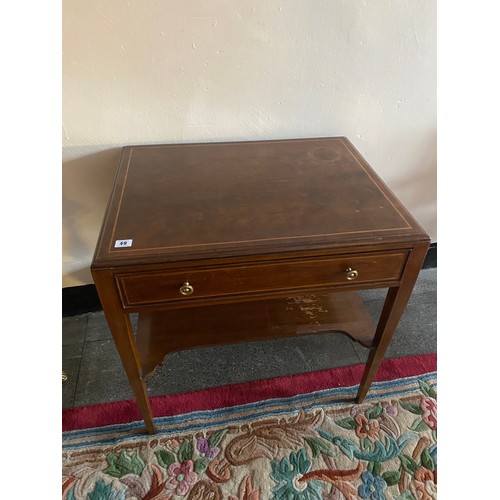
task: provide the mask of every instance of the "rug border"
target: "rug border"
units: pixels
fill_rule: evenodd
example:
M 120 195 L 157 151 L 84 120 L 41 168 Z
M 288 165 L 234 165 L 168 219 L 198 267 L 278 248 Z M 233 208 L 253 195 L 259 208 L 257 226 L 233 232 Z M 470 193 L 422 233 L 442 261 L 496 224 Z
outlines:
M 165 417 L 198 411 L 210 410 L 241 405 L 269 399 L 289 397 L 336 387 L 358 386 L 365 364 L 361 363 L 354 365 L 261 380 L 227 385 L 184 393 L 150 397 L 152 411 L 155 418 Z M 62 432 L 80 429 L 87 429 L 134 422 L 142 419 L 134 399 L 63 409 L 62 420 Z M 383 360 L 374 381 L 385 381 L 409 377 L 437 370 L 437 354 L 425 354 L 413 356 Z

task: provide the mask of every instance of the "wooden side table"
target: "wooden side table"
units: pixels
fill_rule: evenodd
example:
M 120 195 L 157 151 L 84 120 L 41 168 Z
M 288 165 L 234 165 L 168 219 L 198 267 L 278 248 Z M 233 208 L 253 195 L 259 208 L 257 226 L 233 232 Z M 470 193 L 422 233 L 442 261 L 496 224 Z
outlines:
M 91 268 L 104 313 L 149 433 L 155 432 L 144 378 L 172 351 L 199 346 L 329 331 L 342 331 L 371 350 L 357 396 L 358 403 L 364 399 L 409 298 L 429 245 L 429 237 L 345 137 L 293 140 L 124 147 Z M 378 325 L 374 328 L 355 291 L 387 286 L 388 292 Z M 132 330 L 129 313 L 139 313 L 137 333 Z

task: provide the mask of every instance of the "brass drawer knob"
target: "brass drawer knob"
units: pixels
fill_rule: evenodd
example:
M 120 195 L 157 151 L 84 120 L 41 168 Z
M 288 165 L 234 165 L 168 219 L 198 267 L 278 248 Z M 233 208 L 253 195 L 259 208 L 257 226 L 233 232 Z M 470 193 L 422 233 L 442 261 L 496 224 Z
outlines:
M 355 280 L 358 276 L 358 271 L 354 269 L 350 268 L 347 268 L 346 271 L 347 275 L 346 273 L 347 280 L 351 280 L 349 281 Z
M 182 286 L 180 288 L 180 293 L 185 296 L 191 295 L 193 293 L 194 289 L 189 283 L 190 282 L 184 282 Z

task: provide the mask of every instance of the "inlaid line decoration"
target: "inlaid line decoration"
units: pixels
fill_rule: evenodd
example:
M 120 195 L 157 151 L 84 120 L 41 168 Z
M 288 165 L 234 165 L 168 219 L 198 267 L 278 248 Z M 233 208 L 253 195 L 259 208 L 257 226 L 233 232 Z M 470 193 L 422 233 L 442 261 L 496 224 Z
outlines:
M 144 146 L 137 147 L 131 147 L 123 181 L 123 185 L 121 191 L 108 249 L 108 253 L 131 253 L 149 251 L 155 251 L 169 249 L 194 248 L 208 247 L 224 245 L 270 241 L 307 239 L 330 236 L 336 236 L 350 234 L 358 234 L 380 232 L 395 231 L 403 229 L 411 229 L 411 226 L 403 215 L 396 207 L 382 188 L 380 191 L 395 211 L 407 225 L 392 228 L 376 229 L 329 233 L 267 238 L 206 243 L 202 243 L 189 245 L 174 245 L 157 247 L 141 248 L 125 248 L 113 249 L 113 242 L 115 239 L 115 233 L 123 197 L 126 185 L 131 162 L 132 154 L 135 149 L 139 149 Z M 377 183 L 352 151 L 341 136 L 340 141 L 359 166 L 377 187 Z M 223 144 L 236 145 L 242 144 L 242 142 L 235 142 L 231 143 L 202 143 L 190 144 L 189 147 L 202 146 L 215 146 Z M 289 140 L 273 141 L 258 141 L 261 142 L 294 142 L 295 138 Z M 166 147 L 166 145 L 148 146 L 149 147 Z M 320 138 L 316 139 L 309 139 L 312 141 L 323 140 Z M 172 148 L 181 144 L 171 144 Z

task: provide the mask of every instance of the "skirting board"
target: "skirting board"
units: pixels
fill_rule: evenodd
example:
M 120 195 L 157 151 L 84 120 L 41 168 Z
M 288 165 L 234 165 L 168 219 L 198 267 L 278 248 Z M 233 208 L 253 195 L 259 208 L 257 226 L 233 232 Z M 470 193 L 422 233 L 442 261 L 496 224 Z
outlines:
M 65 317 L 94 312 L 102 310 L 98 295 L 94 284 L 63 288 L 62 291 L 62 316 Z M 437 267 L 437 243 L 432 243 L 427 253 L 423 268 L 425 269 Z

